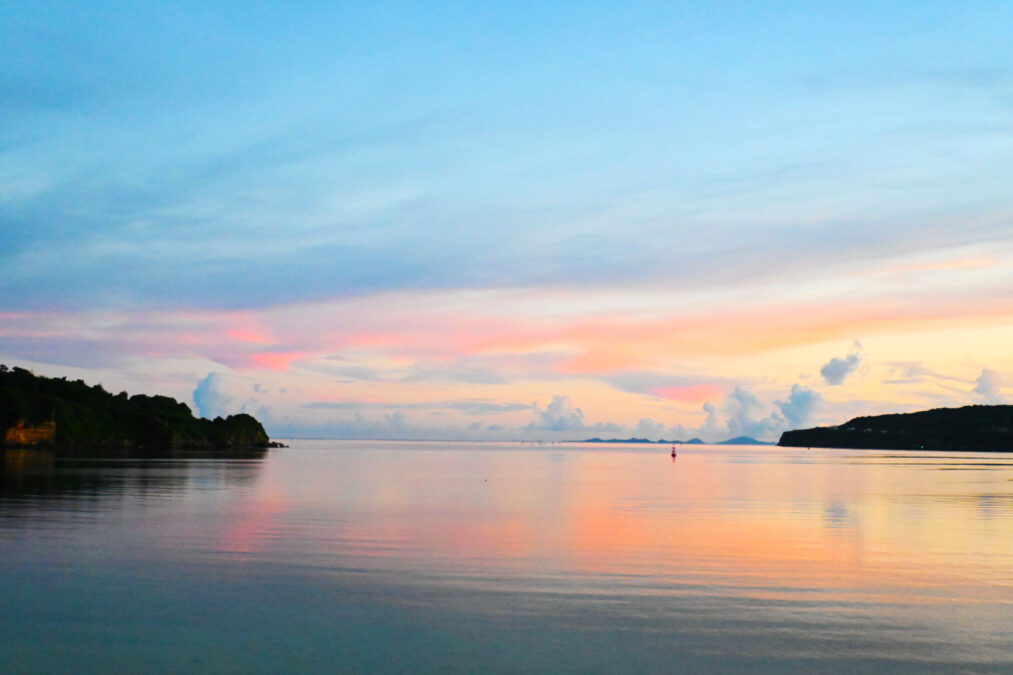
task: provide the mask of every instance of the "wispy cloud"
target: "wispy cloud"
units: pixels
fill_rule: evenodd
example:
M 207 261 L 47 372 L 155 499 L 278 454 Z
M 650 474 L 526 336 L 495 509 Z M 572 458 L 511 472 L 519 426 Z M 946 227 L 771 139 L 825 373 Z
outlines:
M 461 400 L 412 402 L 404 401 L 379 401 L 356 400 L 330 401 L 314 401 L 301 404 L 301 408 L 311 410 L 360 411 L 380 408 L 400 410 L 422 410 L 429 411 L 450 410 L 459 411 L 468 415 L 491 415 L 529 410 L 533 409 L 535 405 L 515 402 L 502 402 L 486 399 L 463 399 Z

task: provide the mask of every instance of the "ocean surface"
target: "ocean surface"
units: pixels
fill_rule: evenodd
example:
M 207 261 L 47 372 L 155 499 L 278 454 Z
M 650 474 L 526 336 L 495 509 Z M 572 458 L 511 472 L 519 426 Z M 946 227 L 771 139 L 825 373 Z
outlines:
M 771 672 L 1013 672 L 1013 454 L 823 450 L 773 447 L 683 446 L 674 460 L 665 446 L 551 444 L 291 441 L 291 447 L 229 459 L 198 455 L 154 460 L 6 451 L 0 505 L 0 671 L 19 672 Z

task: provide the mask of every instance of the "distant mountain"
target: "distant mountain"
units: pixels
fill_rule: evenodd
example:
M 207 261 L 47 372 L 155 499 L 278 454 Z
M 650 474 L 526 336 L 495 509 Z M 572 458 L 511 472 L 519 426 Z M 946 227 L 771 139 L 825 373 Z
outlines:
M 774 443 L 760 441 L 751 437 L 745 436 L 741 436 L 715 443 L 715 445 L 774 445 Z
M 656 441 L 640 438 L 616 439 L 603 439 L 597 437 L 577 442 L 592 443 L 609 443 L 632 444 L 652 444 L 675 445 L 702 445 L 706 443 L 698 438 L 693 438 L 687 441 L 660 439 Z M 758 443 L 756 440 L 752 443 Z M 730 440 L 725 443 L 730 443 Z
M 784 432 L 778 442 L 779 446 L 869 449 L 988 451 L 1013 452 L 1013 405 L 975 405 L 958 408 L 941 408 L 911 413 L 860 417 L 854 418 L 838 426 L 794 430 Z
M 212 420 L 195 418 L 187 405 L 165 396 L 128 395 L 124 392 L 117 395 L 106 392 L 100 385 L 90 386 L 81 381 L 37 376 L 25 369 L 0 366 L 0 447 L 33 447 L 155 449 L 185 448 L 206 449 L 268 447 L 272 445 L 261 423 L 250 415 L 240 414 Z
M 652 441 L 648 439 L 640 438 L 616 439 L 603 439 L 597 437 L 577 442 L 592 443 L 611 443 L 634 444 L 642 444 L 665 443 L 668 441 Z

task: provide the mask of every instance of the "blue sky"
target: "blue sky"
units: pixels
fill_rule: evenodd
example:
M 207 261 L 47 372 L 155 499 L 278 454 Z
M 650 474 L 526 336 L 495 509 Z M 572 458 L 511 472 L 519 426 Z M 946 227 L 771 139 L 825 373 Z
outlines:
M 638 315 L 678 319 L 692 306 L 719 306 L 729 321 L 755 307 L 842 306 L 848 316 L 922 316 L 918 343 L 941 344 L 939 321 L 976 331 L 1004 324 L 1013 230 L 1013 7 L 1007 3 L 676 3 L 331 4 L 23 3 L 0 7 L 0 355 L 43 371 L 78 366 L 88 375 L 148 390 L 166 387 L 185 398 L 210 374 L 314 383 L 314 391 L 351 385 L 296 371 L 317 359 L 339 357 L 360 369 L 380 367 L 301 321 L 301 330 L 256 342 L 269 352 L 301 355 L 268 362 L 288 369 L 261 374 L 224 345 L 179 351 L 157 365 L 156 335 L 178 346 L 177 329 L 151 323 L 149 312 L 166 312 L 172 326 L 244 315 L 253 323 L 311 306 L 362 323 L 377 320 L 369 304 L 384 306 L 385 326 L 411 326 L 417 296 L 459 334 L 479 310 L 460 294 L 508 294 L 503 303 L 523 323 L 585 307 L 587 315 L 629 320 L 628 307 L 643 303 Z M 799 378 L 778 376 L 745 344 L 741 374 L 714 371 L 705 360 L 659 355 L 649 377 L 719 388 L 723 398 L 746 386 L 773 408 Z M 588 381 L 563 379 L 544 354 L 590 347 L 556 344 L 524 347 L 533 366 L 518 389 L 483 393 L 494 406 L 513 408 L 527 395 L 545 411 L 555 396 L 591 395 Z M 814 331 L 808 347 L 826 352 L 810 366 L 800 351 L 797 370 L 819 382 L 820 365 L 849 356 L 856 338 L 865 345 L 867 367 L 900 361 L 894 343 L 877 358 L 869 348 L 898 330 L 851 319 L 834 334 Z M 984 370 L 996 372 L 1000 397 L 1007 366 L 992 333 L 960 363 L 940 363 L 937 349 L 911 360 L 967 382 L 966 395 Z M 925 389 L 875 397 L 865 389 L 826 407 L 827 419 L 851 410 L 918 405 Z M 408 409 L 438 395 L 417 372 L 395 392 L 375 393 Z M 665 413 L 690 429 L 707 414 L 696 404 Z M 439 357 L 443 367 L 467 372 L 470 353 Z M 595 372 L 593 386 L 631 380 L 625 371 Z M 470 410 L 468 391 L 454 390 L 437 400 Z M 294 411 L 319 400 L 263 403 L 263 408 Z M 419 372 L 432 372 L 422 354 L 404 352 L 384 358 L 415 360 Z M 612 362 L 631 348 L 599 345 Z M 532 305 L 523 294 L 566 298 Z M 517 384 L 517 374 L 496 372 L 496 378 Z M 634 425 L 632 400 L 621 427 Z M 304 424 L 293 411 L 287 430 Z

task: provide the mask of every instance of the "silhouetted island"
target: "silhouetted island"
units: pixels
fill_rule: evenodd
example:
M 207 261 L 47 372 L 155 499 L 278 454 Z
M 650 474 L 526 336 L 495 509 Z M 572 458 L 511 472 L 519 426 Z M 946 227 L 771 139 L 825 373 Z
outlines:
M 739 436 L 723 441 L 714 443 L 714 445 L 775 445 L 771 442 L 761 441 L 749 436 Z
M 705 444 L 700 438 L 694 438 L 687 441 L 675 440 L 669 440 L 661 439 L 654 441 L 644 438 L 612 439 L 604 439 L 597 437 L 576 442 L 591 443 L 604 443 L 627 444 Z
M 105 391 L 101 385 L 90 386 L 82 381 L 37 376 L 24 368 L 0 366 L 0 430 L 3 447 L 114 448 L 151 450 L 182 449 L 234 449 L 276 447 L 281 445 L 270 441 L 261 423 L 249 414 L 239 414 L 213 420 L 195 418 L 187 405 L 167 396 L 128 395 L 125 391 L 115 395 Z
M 858 417 L 836 426 L 785 431 L 778 442 L 779 446 L 872 449 L 988 451 L 1013 451 L 1013 405 L 974 405 L 957 408 L 942 408 L 911 413 Z
M 702 439 L 694 438 L 686 441 L 661 439 L 654 441 L 642 438 L 614 439 L 603 439 L 597 437 L 588 439 L 578 442 L 593 443 L 641 444 L 694 445 L 702 445 L 706 444 Z M 745 436 L 741 436 L 719 442 L 713 443 L 713 445 L 774 445 L 771 443 L 757 440 L 751 437 Z

